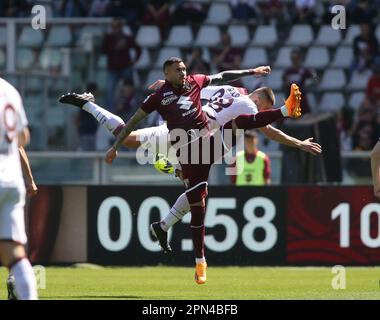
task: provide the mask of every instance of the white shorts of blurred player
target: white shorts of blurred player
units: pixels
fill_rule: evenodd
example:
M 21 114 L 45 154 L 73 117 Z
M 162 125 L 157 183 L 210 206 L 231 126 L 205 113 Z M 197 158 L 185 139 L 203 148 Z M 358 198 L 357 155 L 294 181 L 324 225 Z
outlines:
M 27 243 L 27 238 L 25 230 L 24 212 L 25 200 L 25 189 L 20 189 L 16 187 L 4 187 L 0 186 L 0 240 L 13 241 L 23 245 Z

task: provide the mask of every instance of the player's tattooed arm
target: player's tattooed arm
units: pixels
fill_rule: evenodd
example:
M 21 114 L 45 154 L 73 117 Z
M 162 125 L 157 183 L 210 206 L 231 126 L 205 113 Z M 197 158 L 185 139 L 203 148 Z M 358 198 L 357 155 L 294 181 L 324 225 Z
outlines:
M 270 66 L 261 66 L 253 69 L 239 70 L 232 70 L 221 72 L 217 74 L 209 76 L 210 80 L 209 86 L 210 85 L 220 85 L 233 81 L 237 80 L 245 76 L 252 75 L 259 76 L 263 76 L 268 75 L 271 71 L 271 70 Z
M 145 112 L 140 108 L 139 108 L 136 113 L 132 116 L 118 135 L 114 144 L 113 145 L 106 153 L 105 161 L 110 164 L 111 164 L 116 157 L 117 155 L 117 151 L 123 143 L 123 142 L 130 134 L 139 122 L 147 116 L 147 113 Z
M 130 134 L 141 120 L 143 120 L 148 114 L 144 112 L 140 107 L 136 112 L 127 122 L 116 138 L 116 140 L 113 146 L 114 150 L 118 150 L 123 143 L 124 141 Z

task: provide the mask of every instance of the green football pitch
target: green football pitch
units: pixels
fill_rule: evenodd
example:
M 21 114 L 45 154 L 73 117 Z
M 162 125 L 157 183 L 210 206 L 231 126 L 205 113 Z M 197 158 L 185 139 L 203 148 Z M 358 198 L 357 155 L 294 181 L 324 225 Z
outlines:
M 161 299 L 170 300 L 179 299 L 183 300 L 216 299 L 310 299 L 373 299 L 380 300 L 380 267 L 364 268 L 346 267 L 346 288 L 338 290 L 332 288 L 333 273 L 331 268 L 323 267 L 319 268 L 311 267 L 208 267 L 208 282 L 203 285 L 196 285 L 193 279 L 194 268 L 170 267 L 99 267 L 85 265 L 77 267 L 46 267 L 45 289 L 39 289 L 40 299 L 141 299 L 156 300 Z M 5 268 L 0 268 L 0 299 L 6 299 L 5 280 L 8 272 Z

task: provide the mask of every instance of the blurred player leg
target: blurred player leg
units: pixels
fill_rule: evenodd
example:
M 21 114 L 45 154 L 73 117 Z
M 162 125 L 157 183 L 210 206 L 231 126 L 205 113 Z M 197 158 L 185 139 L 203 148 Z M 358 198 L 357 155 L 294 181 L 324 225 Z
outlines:
M 18 299 L 25 300 L 33 300 L 37 299 L 37 292 L 35 276 L 31 265 L 29 261 L 26 257 L 26 253 L 23 244 L 26 243 L 26 238 L 24 216 L 24 201 L 25 193 L 19 190 L 13 186 L 12 188 L 1 188 L 0 201 L 2 204 L 0 207 L 0 259 L 3 265 L 7 267 L 12 275 L 14 276 L 16 293 Z

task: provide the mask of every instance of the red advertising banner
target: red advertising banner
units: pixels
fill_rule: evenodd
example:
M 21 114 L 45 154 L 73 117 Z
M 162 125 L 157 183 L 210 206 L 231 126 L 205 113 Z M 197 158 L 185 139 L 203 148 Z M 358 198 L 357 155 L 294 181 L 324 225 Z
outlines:
M 287 233 L 286 248 L 287 264 L 295 264 L 310 265 L 317 264 L 372 265 L 380 263 L 380 205 L 373 195 L 372 187 L 287 187 L 288 196 L 286 213 Z

